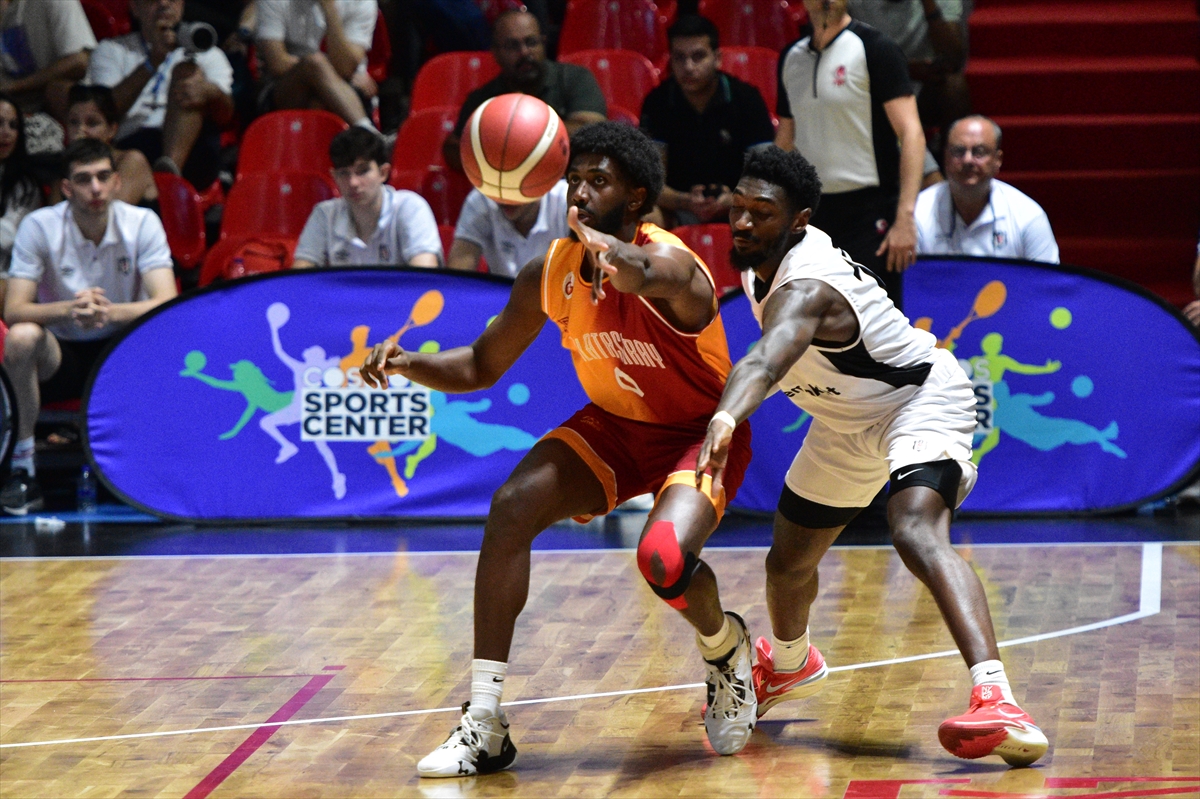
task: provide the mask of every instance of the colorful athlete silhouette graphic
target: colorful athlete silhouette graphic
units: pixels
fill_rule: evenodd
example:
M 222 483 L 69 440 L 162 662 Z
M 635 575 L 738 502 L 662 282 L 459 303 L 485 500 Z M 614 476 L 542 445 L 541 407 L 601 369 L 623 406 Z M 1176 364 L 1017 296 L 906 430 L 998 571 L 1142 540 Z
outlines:
M 444 307 L 444 297 L 440 291 L 428 290 L 416 301 L 404 325 L 387 340 L 397 343 L 407 330 L 429 324 L 440 315 Z M 353 345 L 351 352 L 341 359 L 340 367 L 348 382 L 355 376 L 372 349 L 369 340 L 370 328 L 364 324 L 352 328 L 350 339 Z M 387 472 L 396 495 L 402 499 L 409 493 L 408 485 L 398 472 L 392 446 L 387 440 L 378 440 L 366 450 Z M 414 469 L 406 469 L 406 478 L 411 479 Z M 403 445 L 412 445 L 411 441 Z
M 972 459 L 976 464 L 999 443 L 1002 432 L 1041 451 L 1048 451 L 1066 444 L 1098 444 L 1106 452 L 1124 458 L 1127 454 L 1114 443 L 1119 431 L 1118 423 L 1114 420 L 1102 430 L 1080 420 L 1045 416 L 1033 409 L 1051 404 L 1055 397 L 1054 391 L 1037 395 L 1012 393 L 1004 375 L 1009 372 L 1025 375 L 1047 375 L 1061 370 L 1061 362 L 1049 359 L 1042 365 L 1022 363 L 1003 353 L 1003 336 L 994 332 L 984 336 L 980 343 L 981 355 L 961 360 L 972 379 L 977 399 L 977 424 Z M 1007 287 L 1000 281 L 991 281 L 978 292 L 969 315 L 938 342 L 938 346 L 953 350 L 964 329 L 972 322 L 994 316 L 1007 300 Z M 1073 317 L 1068 309 L 1060 307 L 1051 312 L 1049 320 L 1052 327 L 1061 331 L 1070 326 Z M 1072 392 L 1081 399 L 1091 394 L 1094 384 L 1085 374 L 1072 380 Z M 922 316 L 913 325 L 930 332 L 932 319 Z
M 233 380 L 221 380 L 202 373 L 208 362 L 204 352 L 194 350 L 185 355 L 185 369 L 180 372 L 181 376 L 195 378 L 214 388 L 241 393 L 246 400 L 247 407 L 233 428 L 218 437 L 222 440 L 227 440 L 236 436 L 258 409 L 270 413 L 281 410 L 291 404 L 293 392 L 278 392 L 273 387 L 274 383 L 266 377 L 256 365 L 247 360 L 241 360 L 229 366 L 233 376 Z

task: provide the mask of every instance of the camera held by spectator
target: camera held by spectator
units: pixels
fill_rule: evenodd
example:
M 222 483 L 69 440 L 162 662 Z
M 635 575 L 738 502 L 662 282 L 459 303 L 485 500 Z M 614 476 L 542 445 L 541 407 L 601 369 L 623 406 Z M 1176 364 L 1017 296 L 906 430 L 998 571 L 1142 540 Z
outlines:
M 177 41 L 179 46 L 183 48 L 188 55 L 192 55 L 205 52 L 218 44 L 216 29 L 207 23 L 203 22 L 182 22 L 179 26 L 177 32 Z

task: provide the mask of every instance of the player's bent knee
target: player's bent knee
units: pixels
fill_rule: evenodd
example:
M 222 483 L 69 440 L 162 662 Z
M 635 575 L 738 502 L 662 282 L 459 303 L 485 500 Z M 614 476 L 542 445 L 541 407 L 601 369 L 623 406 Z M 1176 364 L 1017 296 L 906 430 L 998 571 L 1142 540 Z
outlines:
M 6 363 L 27 359 L 34 356 L 45 336 L 45 329 L 36 323 L 22 322 L 14 325 L 8 330 L 5 338 L 4 359 Z
M 673 522 L 660 520 L 653 523 L 638 545 L 637 560 L 639 569 L 653 591 L 670 606 L 681 610 L 688 607 L 684 594 L 689 586 L 700 562 L 693 553 L 680 549 Z

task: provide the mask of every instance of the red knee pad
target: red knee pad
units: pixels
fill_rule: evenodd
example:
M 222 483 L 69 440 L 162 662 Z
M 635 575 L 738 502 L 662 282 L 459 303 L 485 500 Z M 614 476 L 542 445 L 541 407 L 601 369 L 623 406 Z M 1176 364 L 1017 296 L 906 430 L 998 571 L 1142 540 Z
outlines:
M 639 570 L 650 585 L 651 589 L 670 606 L 681 610 L 688 607 L 684 595 L 699 562 L 691 552 L 684 553 L 679 546 L 673 522 L 663 520 L 654 522 L 638 546 L 637 559 Z M 654 575 L 653 560 L 656 554 L 664 568 L 661 582 Z

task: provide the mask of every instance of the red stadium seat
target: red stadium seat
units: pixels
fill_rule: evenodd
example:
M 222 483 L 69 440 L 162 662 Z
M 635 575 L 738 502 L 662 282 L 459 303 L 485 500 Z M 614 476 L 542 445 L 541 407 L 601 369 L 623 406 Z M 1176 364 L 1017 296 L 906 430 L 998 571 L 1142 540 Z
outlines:
M 757 46 L 745 47 L 733 46 L 729 47 L 721 46 L 721 56 L 722 70 L 756 87 L 762 95 L 767 107 L 774 115 L 777 98 L 777 66 L 779 58 L 779 51 Z
M 376 83 L 380 83 L 387 79 L 389 72 L 389 66 L 392 56 L 392 51 L 386 23 L 381 10 L 377 15 L 372 44 L 367 56 L 367 72 Z
M 665 61 L 668 51 L 666 32 L 667 18 L 652 0 L 568 0 L 558 48 L 559 56 L 583 50 L 602 48 L 634 51 L 643 55 L 656 65 Z
M 96 0 L 81 0 L 81 4 L 96 39 L 101 40 L 125 34 L 130 32 L 130 24 L 127 9 L 123 15 L 119 15 L 105 4 Z
M 740 274 L 730 263 L 729 255 L 732 245 L 732 234 L 728 223 L 681 226 L 671 231 L 705 262 L 713 276 L 719 296 L 742 287 Z
M 255 120 L 245 132 L 239 153 L 236 180 L 240 182 L 249 173 L 274 173 L 291 171 L 322 172 L 331 168 L 328 152 L 329 144 L 338 133 L 348 128 L 347 123 L 338 116 L 324 110 L 287 110 L 268 113 Z
M 454 106 L 436 106 L 411 113 L 399 130 L 392 155 L 392 172 L 389 183 L 395 187 L 418 190 L 430 166 L 446 167 L 442 152 L 442 146 L 446 136 L 452 132 L 459 113 L 459 108 Z
M 205 227 L 200 196 L 187 180 L 169 173 L 155 172 L 154 176 L 158 191 L 159 211 L 172 255 L 182 268 L 190 270 L 200 266 L 207 249 L 205 234 Z
M 297 173 L 248 173 L 234 183 L 225 204 L 220 239 L 224 240 L 232 237 L 266 235 L 271 236 L 298 237 L 315 205 L 319 202 L 339 196 L 331 175 L 317 172 Z
M 463 204 L 473 187 L 467 178 L 461 173 L 438 166 L 429 167 L 419 191 L 429 204 L 439 225 L 455 226 Z
M 220 241 L 209 251 L 204 260 L 198 283 L 201 287 L 206 286 L 217 280 L 230 280 L 290 268 L 297 242 L 297 238 L 289 237 L 263 236 L 264 237 L 243 237 L 231 238 Z M 261 259 L 243 257 L 252 238 L 256 246 L 276 250 L 281 256 L 278 261 L 265 261 Z
M 659 82 L 659 71 L 647 58 L 639 53 L 626 50 L 581 50 L 561 56 L 560 61 L 586 67 L 594 74 L 610 108 L 617 106 L 627 109 L 640 111 L 643 99 Z
M 453 105 L 457 111 L 470 92 L 496 77 L 500 69 L 489 51 L 462 51 L 441 54 L 431 59 L 421 67 L 414 82 L 410 104 L 410 113 L 436 106 Z
M 640 116 L 627 108 L 617 105 L 609 104 L 607 111 L 608 111 L 607 118 L 612 121 L 622 122 L 637 127 L 640 122 Z
M 719 30 L 721 46 L 760 46 L 779 52 L 786 45 L 798 38 L 802 15 L 786 0 L 700 0 L 699 13 L 713 21 Z

